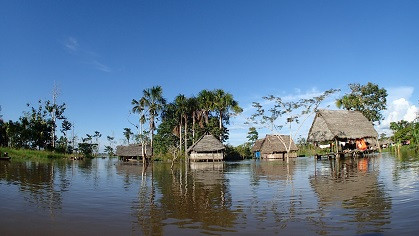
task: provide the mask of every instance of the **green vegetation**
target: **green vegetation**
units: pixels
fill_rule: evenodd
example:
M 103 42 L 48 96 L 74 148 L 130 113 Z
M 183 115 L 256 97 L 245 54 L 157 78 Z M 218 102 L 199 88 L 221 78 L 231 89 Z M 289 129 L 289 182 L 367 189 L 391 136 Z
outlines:
M 152 151 L 153 159 L 160 158 L 165 159 L 169 157 L 173 159 L 184 158 L 186 155 L 188 147 L 192 145 L 204 134 L 209 133 L 219 138 L 222 142 L 228 139 L 229 130 L 225 127 L 229 122 L 230 117 L 242 112 L 242 110 L 231 94 L 219 89 L 211 91 L 207 90 L 202 90 L 197 97 L 193 96 L 189 98 L 182 94 L 177 95 L 172 102 L 167 103 L 163 96 L 163 92 L 160 86 L 156 86 L 149 89 L 143 90 L 143 96 L 137 100 L 133 99 L 131 103 L 133 107 L 131 111 L 139 115 L 138 121 L 139 125 L 133 125 L 137 128 L 136 141 L 141 143 L 143 147 L 150 144 Z M 144 126 L 148 122 L 148 130 Z M 124 136 L 129 140 L 128 134 Z M 157 127 L 156 121 L 160 122 Z M 124 134 L 128 133 L 126 129 Z M 158 132 L 154 135 L 155 130 Z
M 409 149 L 416 150 L 414 151 L 419 151 L 419 122 L 418 124 L 419 117 L 418 117 L 412 122 L 408 122 L 403 120 L 396 122 L 391 122 L 390 124 L 390 128 L 393 132 L 393 136 L 391 138 L 396 145 L 396 146 L 399 152 L 402 144 L 408 144 Z
M 256 112 L 249 118 L 250 122 L 256 125 L 262 125 L 271 130 L 271 132 L 277 134 L 281 131 L 285 124 L 288 128 L 291 136 L 294 140 L 302 125 L 306 121 L 308 117 L 316 111 L 323 100 L 334 93 L 341 90 L 335 89 L 330 89 L 325 91 L 321 95 L 309 98 L 294 100 L 285 99 L 272 95 L 267 96 L 262 98 L 267 102 L 263 104 L 257 102 L 253 102 L 253 107 L 256 108 Z M 288 144 L 284 140 L 281 135 L 277 135 L 277 136 L 286 149 L 288 154 L 290 153 L 291 145 L 291 138 Z M 297 127 L 296 129 L 293 125 Z
M 6 152 L 8 153 L 10 157 L 14 158 L 29 159 L 35 159 L 58 158 L 68 158 L 71 156 L 68 154 L 60 153 L 48 151 L 33 150 L 27 149 L 17 149 L 5 147 L 0 147 L 0 152 L 2 155 L 5 151 Z
M 376 84 L 370 82 L 365 85 L 361 85 L 357 83 L 353 84 L 349 84 L 350 90 L 351 88 L 351 93 L 345 95 L 341 98 L 336 101 L 336 106 L 339 108 L 343 108 L 347 110 L 351 110 L 360 111 L 369 121 L 381 123 L 379 122 L 384 119 L 381 111 L 386 109 L 386 103 L 387 91 L 383 88 L 381 88 Z

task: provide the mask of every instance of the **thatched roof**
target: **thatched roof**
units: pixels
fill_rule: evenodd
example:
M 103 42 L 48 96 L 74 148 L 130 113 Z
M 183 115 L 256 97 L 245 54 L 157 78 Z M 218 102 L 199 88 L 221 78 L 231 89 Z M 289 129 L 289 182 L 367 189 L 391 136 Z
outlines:
M 188 153 L 193 152 L 191 151 L 198 152 L 214 152 L 218 151 L 223 150 L 225 149 L 224 145 L 216 138 L 212 135 L 204 135 L 193 145 L 189 148 L 188 149 Z
M 251 149 L 251 152 L 255 152 L 260 151 L 262 144 L 264 140 L 265 139 L 259 139 L 255 141 L 255 143 Z
M 116 147 L 116 155 L 120 157 L 137 157 L 142 156 L 142 148 L 141 144 L 132 144 L 127 146 L 123 146 L 121 145 Z M 151 155 L 151 147 L 147 145 L 145 149 L 146 155 L 149 156 Z
M 314 142 L 331 141 L 337 139 L 347 139 L 370 138 L 377 138 L 378 134 L 374 128 L 372 123 L 359 111 L 335 110 L 319 110 L 316 114 L 308 135 L 308 142 Z
M 290 151 L 298 151 L 298 147 L 297 147 L 292 139 L 289 135 L 266 135 L 265 139 L 264 139 L 260 149 L 261 153 L 270 153 L 268 154 L 276 153 L 287 152 L 287 148 L 290 144 L 290 140 L 291 142 L 291 146 Z

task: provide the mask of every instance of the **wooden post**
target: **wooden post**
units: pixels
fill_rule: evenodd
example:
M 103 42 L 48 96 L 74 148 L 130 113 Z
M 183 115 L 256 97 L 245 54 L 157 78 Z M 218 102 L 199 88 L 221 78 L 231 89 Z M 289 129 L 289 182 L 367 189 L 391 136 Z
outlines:
M 382 152 L 380 144 L 378 138 L 376 140 L 379 152 L 381 153 Z
M 339 140 L 335 139 L 336 151 L 336 158 L 339 158 L 339 150 L 338 141 Z

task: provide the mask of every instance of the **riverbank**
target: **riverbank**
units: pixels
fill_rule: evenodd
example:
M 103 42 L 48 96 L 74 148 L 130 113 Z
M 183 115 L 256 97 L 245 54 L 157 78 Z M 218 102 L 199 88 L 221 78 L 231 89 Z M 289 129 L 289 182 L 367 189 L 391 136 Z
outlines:
M 2 153 L 7 152 L 9 156 L 13 158 L 30 159 L 53 159 L 64 158 L 68 158 L 71 156 L 68 154 L 58 153 L 54 152 L 39 150 L 21 149 L 17 149 L 2 147 L 0 147 L 0 153 Z

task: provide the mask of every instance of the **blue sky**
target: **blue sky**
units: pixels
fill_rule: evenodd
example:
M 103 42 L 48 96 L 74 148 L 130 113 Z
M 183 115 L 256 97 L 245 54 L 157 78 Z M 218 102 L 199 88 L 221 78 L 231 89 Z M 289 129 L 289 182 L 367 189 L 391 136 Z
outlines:
M 417 111 L 418 104 L 419 58 L 419 1 L 199 1 L 0 1 L 0 102 L 4 119 L 16 120 L 26 108 L 26 102 L 34 103 L 39 99 L 50 99 L 54 80 L 62 91 L 59 100 L 68 104 L 67 117 L 76 124 L 76 133 L 80 136 L 97 130 L 105 135 L 115 135 L 120 142 L 124 127 L 131 127 L 127 119 L 135 120 L 134 116 L 129 117 L 130 101 L 134 98 L 139 98 L 143 89 L 160 84 L 168 101 L 180 93 L 191 96 L 203 89 L 221 88 L 233 94 L 243 108 L 250 108 L 251 101 L 259 101 L 261 97 L 270 94 L 281 96 L 304 96 L 317 93 L 330 88 L 342 88 L 341 95 L 347 92 L 347 84 L 373 82 L 389 90 L 390 95 L 386 120 L 378 129 L 385 130 L 390 120 L 399 119 Z M 246 109 L 244 114 L 232 120 L 229 143 L 236 145 L 244 142 L 248 127 L 243 125 L 243 121 L 252 109 Z

